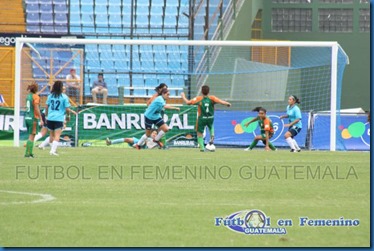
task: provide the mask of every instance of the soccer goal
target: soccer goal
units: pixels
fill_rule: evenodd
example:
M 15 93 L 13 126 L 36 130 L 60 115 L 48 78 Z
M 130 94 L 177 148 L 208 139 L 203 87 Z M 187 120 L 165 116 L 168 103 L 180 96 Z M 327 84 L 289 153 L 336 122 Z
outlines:
M 231 108 L 216 105 L 215 122 L 215 145 L 243 146 L 249 143 L 258 130 L 255 125 L 246 128 L 243 124 L 257 114 L 250 111 L 255 107 L 261 106 L 267 109 L 267 114 L 273 120 L 275 134 L 272 140 L 279 146 L 285 146 L 283 135 L 286 131 L 287 120 L 280 120 L 278 116 L 285 114 L 288 97 L 295 94 L 301 101 L 300 108 L 303 114 L 303 131 L 297 138 L 299 145 L 308 148 L 312 137 L 315 142 L 328 142 L 331 152 L 339 148 L 339 115 L 342 84 L 344 70 L 349 58 L 337 42 L 250 41 L 206 41 L 145 39 L 129 40 L 114 37 L 110 39 L 90 38 L 83 39 L 65 38 L 17 38 L 16 43 L 14 145 L 18 146 L 24 137 L 23 114 L 27 83 L 35 79 L 41 88 L 58 80 L 65 81 L 71 69 L 75 69 L 78 76 L 76 93 L 69 96 L 72 104 L 80 113 L 70 128 L 76 144 L 80 146 L 84 143 L 104 142 L 107 137 L 111 138 L 126 135 L 133 137 L 143 133 L 145 103 L 154 93 L 154 88 L 161 83 L 166 83 L 171 93 L 168 103 L 182 105 L 180 114 L 166 112 L 167 120 L 172 129 L 169 138 L 181 137 L 181 130 L 185 138 L 192 135 L 197 111 L 183 105 L 179 94 L 184 91 L 189 99 L 201 94 L 201 86 L 206 85 L 210 86 L 210 94 L 233 103 Z M 318 111 L 327 111 L 332 116 L 323 123 L 329 136 L 312 135 L 313 114 Z M 103 73 L 107 88 L 107 104 L 103 104 L 103 97 L 99 95 L 97 104 L 93 104 L 92 89 L 99 73 Z M 49 88 L 40 94 L 43 108 Z

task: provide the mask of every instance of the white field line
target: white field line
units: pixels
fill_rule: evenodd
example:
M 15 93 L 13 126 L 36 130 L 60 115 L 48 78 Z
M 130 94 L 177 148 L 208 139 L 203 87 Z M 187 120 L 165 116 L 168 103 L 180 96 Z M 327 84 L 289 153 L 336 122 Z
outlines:
M 30 201 L 26 201 L 8 202 L 0 202 L 0 205 L 8 205 L 25 204 L 29 204 L 42 203 L 52 201 L 56 199 L 55 197 L 49 194 L 34 193 L 26 192 L 20 192 L 4 190 L 0 190 L 0 193 L 19 194 L 33 196 L 38 196 L 41 198 L 34 200 Z

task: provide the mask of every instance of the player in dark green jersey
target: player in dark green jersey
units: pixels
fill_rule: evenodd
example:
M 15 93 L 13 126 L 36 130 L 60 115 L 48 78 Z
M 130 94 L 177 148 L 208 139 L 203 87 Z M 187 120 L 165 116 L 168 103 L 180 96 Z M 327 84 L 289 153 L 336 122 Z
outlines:
M 180 93 L 182 98 L 187 105 L 198 105 L 198 116 L 196 124 L 196 128 L 199 146 L 200 146 L 200 151 L 204 151 L 204 145 L 203 134 L 206 126 L 208 127 L 211 137 L 209 144 L 213 144 L 214 138 L 214 129 L 213 125 L 214 119 L 214 105 L 218 103 L 230 107 L 231 105 L 230 103 L 222 100 L 214 96 L 210 95 L 208 96 L 210 90 L 209 86 L 205 85 L 201 88 L 202 96 L 195 97 L 194 99 L 190 100 L 186 98 L 184 93 Z

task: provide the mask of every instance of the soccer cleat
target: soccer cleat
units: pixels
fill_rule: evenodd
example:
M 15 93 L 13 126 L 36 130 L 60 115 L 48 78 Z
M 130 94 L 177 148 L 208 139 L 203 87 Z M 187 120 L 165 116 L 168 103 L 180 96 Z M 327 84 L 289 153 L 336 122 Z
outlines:
M 109 138 L 106 138 L 106 144 L 107 146 L 111 145 L 111 140 L 110 142 Z
M 24 157 L 27 158 L 34 158 L 34 155 L 32 154 L 25 154 Z
M 297 149 L 297 152 L 301 152 L 301 149 Z
M 59 156 L 58 153 L 51 151 L 50 150 L 50 155 L 57 156 Z
M 153 142 L 157 143 L 160 149 L 164 147 L 162 146 L 164 146 L 162 142 L 158 141 L 157 142 L 154 138 Z
M 291 149 L 290 152 L 296 152 L 296 150 L 295 149 Z
M 205 152 L 205 149 L 200 149 L 200 152 Z
M 245 148 L 244 151 L 249 151 L 253 150 L 249 147 L 247 148 Z
M 134 144 L 134 148 L 138 149 L 136 150 L 141 150 L 141 148 L 138 144 Z

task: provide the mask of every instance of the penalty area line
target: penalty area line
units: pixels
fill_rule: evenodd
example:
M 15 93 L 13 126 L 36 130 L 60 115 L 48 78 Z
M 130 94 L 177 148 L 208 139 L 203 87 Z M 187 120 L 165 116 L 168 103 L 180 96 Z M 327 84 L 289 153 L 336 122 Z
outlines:
M 26 204 L 31 204 L 42 203 L 52 201 L 56 199 L 55 197 L 49 194 L 34 193 L 28 192 L 21 192 L 5 190 L 0 190 L 0 193 L 17 194 L 33 196 L 38 196 L 41 198 L 34 200 L 30 201 L 26 201 L 8 202 L 0 202 L 0 205 L 9 205 Z

